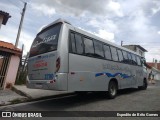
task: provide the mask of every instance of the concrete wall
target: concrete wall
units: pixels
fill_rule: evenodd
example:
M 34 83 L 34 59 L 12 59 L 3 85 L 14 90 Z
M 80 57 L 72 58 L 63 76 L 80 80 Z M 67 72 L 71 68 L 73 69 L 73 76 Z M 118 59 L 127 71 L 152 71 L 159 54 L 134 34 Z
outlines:
M 6 75 L 7 75 L 5 79 L 4 89 L 5 88 L 7 88 L 5 87 L 12 85 L 10 86 L 14 85 L 16 78 L 17 73 L 19 65 L 20 59 L 18 56 L 12 55 L 10 61 Z

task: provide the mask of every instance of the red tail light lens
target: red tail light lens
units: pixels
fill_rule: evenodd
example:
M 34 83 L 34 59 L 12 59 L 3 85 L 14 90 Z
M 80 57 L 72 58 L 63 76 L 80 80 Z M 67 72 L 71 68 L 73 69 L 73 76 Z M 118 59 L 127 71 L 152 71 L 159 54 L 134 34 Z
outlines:
M 56 72 L 58 72 L 60 68 L 60 57 L 58 57 L 56 61 Z

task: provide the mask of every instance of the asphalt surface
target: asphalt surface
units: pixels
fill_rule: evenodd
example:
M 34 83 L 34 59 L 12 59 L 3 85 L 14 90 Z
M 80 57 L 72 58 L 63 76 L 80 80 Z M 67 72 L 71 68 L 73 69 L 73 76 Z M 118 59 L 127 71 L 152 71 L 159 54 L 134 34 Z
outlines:
M 7 106 L 5 107 L 0 107 L 1 112 L 2 111 L 160 111 L 160 80 L 159 82 L 155 82 L 157 83 L 153 85 L 152 84 L 148 86 L 147 90 L 129 89 L 121 90 L 118 92 L 118 96 L 114 99 L 108 99 L 104 94 L 98 93 L 88 93 L 87 95 L 83 95 L 79 96 L 76 94 L 54 98 L 43 100 L 20 104 Z M 160 118 L 156 117 L 130 117 L 126 119 L 135 119 L 139 120 L 144 119 L 150 120 L 155 119 L 160 119 Z M 87 116 L 82 118 L 80 117 L 73 118 L 76 119 L 105 119 L 105 117 L 98 118 L 90 117 L 86 118 Z M 116 119 L 122 119 L 125 117 L 116 117 Z M 70 119 L 71 118 L 67 117 L 66 118 L 62 118 L 66 120 Z M 55 119 L 62 119 L 59 117 Z M 113 118 L 106 118 L 109 119 L 115 119 Z M 23 120 L 25 119 L 24 117 Z M 47 118 L 50 119 L 52 118 Z

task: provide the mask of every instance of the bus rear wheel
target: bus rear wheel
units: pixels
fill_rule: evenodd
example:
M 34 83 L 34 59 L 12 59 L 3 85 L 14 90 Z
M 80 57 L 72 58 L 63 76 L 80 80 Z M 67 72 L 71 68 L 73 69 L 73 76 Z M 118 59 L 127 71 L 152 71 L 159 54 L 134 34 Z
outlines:
M 117 89 L 117 83 L 116 82 L 112 80 L 112 81 L 109 82 L 108 91 L 108 95 L 109 99 L 114 99 L 117 95 L 117 91 L 118 87 Z
M 146 90 L 148 85 L 146 78 L 145 80 L 144 78 L 143 85 L 138 87 L 140 90 Z

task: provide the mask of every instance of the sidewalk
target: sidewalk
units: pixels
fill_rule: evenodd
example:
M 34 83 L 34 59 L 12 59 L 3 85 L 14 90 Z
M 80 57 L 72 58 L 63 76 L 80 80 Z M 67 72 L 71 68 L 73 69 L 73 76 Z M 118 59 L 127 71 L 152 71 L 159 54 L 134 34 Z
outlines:
M 21 102 L 27 100 L 27 97 L 22 96 L 18 94 L 11 90 L 7 89 L 5 90 L 0 90 L 0 106 L 2 106 L 15 103 Z
M 151 86 L 159 86 L 160 84 L 160 80 L 151 80 L 153 81 L 148 81 L 148 85 Z
M 4 90 L 0 90 L 0 106 L 6 106 L 4 105 L 14 104 L 27 101 L 38 100 L 48 98 L 58 97 L 67 95 L 72 94 L 74 93 L 72 92 L 60 91 L 48 90 L 34 89 L 30 89 L 28 88 L 24 85 L 14 85 L 12 89 L 13 90 L 8 89 Z
M 64 95 L 68 93 L 72 93 L 73 92 L 59 91 L 49 90 L 35 89 L 30 89 L 28 88 L 24 85 L 14 85 L 13 87 L 13 91 L 14 91 L 19 94 L 26 97 L 31 100 L 32 98 L 32 100 L 35 99 L 40 99 L 48 97 L 59 96 Z

